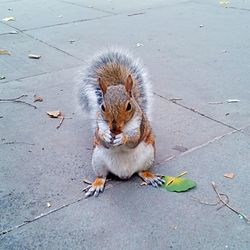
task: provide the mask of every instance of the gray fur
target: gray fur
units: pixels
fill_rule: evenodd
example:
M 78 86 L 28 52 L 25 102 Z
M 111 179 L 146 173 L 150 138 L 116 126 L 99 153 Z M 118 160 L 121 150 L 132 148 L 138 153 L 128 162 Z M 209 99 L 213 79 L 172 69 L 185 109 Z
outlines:
M 82 77 L 83 77 L 79 83 L 78 90 L 78 94 L 80 105 L 82 109 L 88 111 L 91 115 L 95 116 L 97 111 L 99 111 L 99 107 L 102 102 L 102 93 L 98 83 L 97 76 L 97 70 L 104 65 L 111 62 L 114 62 L 125 66 L 134 78 L 140 92 L 140 96 L 137 101 L 139 105 L 148 118 L 150 117 L 151 99 L 151 83 L 149 82 L 146 70 L 143 68 L 139 60 L 132 57 L 127 51 L 119 49 L 109 49 L 98 54 L 92 58 L 87 67 L 83 73 Z

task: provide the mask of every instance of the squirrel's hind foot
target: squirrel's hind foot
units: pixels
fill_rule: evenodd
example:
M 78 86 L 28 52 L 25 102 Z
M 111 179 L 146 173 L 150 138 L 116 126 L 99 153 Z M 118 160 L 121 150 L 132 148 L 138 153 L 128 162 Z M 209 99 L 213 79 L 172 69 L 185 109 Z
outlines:
M 148 171 L 142 171 L 137 174 L 143 179 L 143 181 L 150 185 L 155 186 L 153 187 L 158 187 L 162 185 L 165 181 L 162 177 L 162 176 L 157 175 L 153 173 L 152 172 L 147 170 Z
M 106 180 L 106 178 L 97 177 L 94 182 L 85 189 L 86 195 L 85 193 L 85 198 L 87 198 L 94 195 L 96 198 L 99 194 L 99 193 L 104 191 L 105 184 Z

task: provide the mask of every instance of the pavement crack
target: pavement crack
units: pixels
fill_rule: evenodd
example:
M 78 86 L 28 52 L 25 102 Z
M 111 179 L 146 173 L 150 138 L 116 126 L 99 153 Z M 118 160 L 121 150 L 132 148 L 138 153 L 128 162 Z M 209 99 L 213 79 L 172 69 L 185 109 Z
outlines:
M 178 157 L 185 156 L 183 155 L 189 154 L 193 152 L 209 145 L 210 144 L 220 140 L 225 137 L 231 135 L 235 133 L 240 132 L 242 133 L 243 131 L 246 127 L 240 129 L 236 129 L 224 134 L 213 138 L 214 139 L 209 140 L 206 142 L 199 145 L 193 147 L 184 152 L 177 155 L 173 155 L 162 161 L 161 161 L 155 165 L 158 166 L 160 166 L 172 160 L 177 158 Z
M 104 15 L 106 16 L 102 16 L 94 18 L 90 18 L 75 20 L 68 22 L 61 23 L 49 25 L 46 25 L 38 27 L 27 29 L 20 30 L 23 32 L 37 30 L 48 28 L 58 27 L 59 26 L 71 24 L 83 22 L 85 22 L 97 20 L 113 16 L 115 15 Z
M 42 213 L 39 215 L 33 218 L 34 219 L 27 220 L 20 224 L 9 228 L 9 229 L 4 230 L 0 232 L 0 236 L 4 235 L 22 227 L 48 216 L 51 214 L 55 213 L 65 208 L 75 204 L 84 200 L 86 200 L 86 198 L 84 194 L 82 197 L 78 198 L 78 199 L 68 203 L 60 206 L 47 212 L 48 213 Z M 106 185 L 105 189 L 106 191 L 109 189 L 114 187 L 115 186 L 122 184 L 122 181 L 116 181 L 116 183 L 112 185 Z
M 26 33 L 22 33 L 29 37 L 46 45 L 59 51 L 71 57 L 73 57 L 73 58 L 78 60 L 84 62 L 84 60 L 69 53 L 61 49 L 46 42 L 33 36 Z
M 105 13 L 111 14 L 115 14 L 113 15 L 117 14 L 117 13 L 105 10 L 100 9 L 92 6 L 90 6 L 92 7 L 81 4 L 71 2 L 65 1 L 61 0 L 63 1 L 60 1 L 60 2 L 76 6 L 85 8 L 92 9 Z
M 24 35 L 33 39 L 34 40 L 39 41 L 39 42 L 44 44 L 63 53 L 78 60 L 79 61 L 85 62 L 84 61 L 84 60 L 73 55 L 65 51 L 50 44 L 46 42 L 31 35 L 24 32 L 24 30 L 22 30 L 13 26 L 8 23 L 8 25 L 6 22 L 6 25 L 10 27 L 15 29 Z
M 47 216 L 60 210 L 64 208 L 68 207 L 85 199 L 84 195 L 83 197 L 80 198 L 74 201 L 63 205 L 57 208 L 53 209 L 46 213 L 43 213 L 39 215 L 32 219 L 24 221 L 24 222 L 18 225 L 12 227 L 1 232 L 0 231 L 0 236 L 1 236 L 13 231 L 14 230 L 20 228 L 24 226 L 40 219 Z
M 75 65 L 73 66 L 64 68 L 56 70 L 44 72 L 32 75 L 22 77 L 1 82 L 1 85 L 6 84 L 8 83 L 17 81 L 17 82 L 22 80 L 31 78 L 44 75 L 60 72 L 66 70 L 68 70 L 80 67 L 80 65 Z
M 215 122 L 227 127 L 231 129 L 239 131 L 237 130 L 240 130 L 230 125 L 218 120 L 211 117 L 193 108 L 191 108 L 174 100 L 169 99 L 161 95 L 154 92 L 154 96 L 155 95 L 163 99 L 179 106 L 195 113 L 199 115 Z

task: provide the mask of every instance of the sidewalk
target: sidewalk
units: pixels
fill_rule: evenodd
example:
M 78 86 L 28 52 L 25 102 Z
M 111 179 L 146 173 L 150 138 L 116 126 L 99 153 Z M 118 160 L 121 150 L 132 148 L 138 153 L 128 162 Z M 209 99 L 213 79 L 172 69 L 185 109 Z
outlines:
M 226 2 L 213 0 L 196 1 L 176 0 L 135 1 L 93 0 L 43 0 L 39 1 L 25 0 L 0 0 L 0 19 L 13 16 L 15 21 L 0 21 L 0 49 L 8 50 L 12 55 L 0 55 L 0 76 L 4 77 L 0 82 L 0 99 L 28 95 L 20 99 L 38 107 L 36 109 L 23 103 L 0 102 L 0 249 L 175 249 L 179 250 L 208 249 L 250 249 L 250 226 L 235 213 L 225 207 L 204 205 L 193 199 L 193 196 L 207 202 L 216 202 L 216 195 L 211 185 L 212 180 L 216 183 L 219 191 L 228 195 L 231 206 L 250 217 L 250 189 L 249 185 L 250 167 L 250 52 L 249 48 L 250 34 L 250 3 L 242 0 Z M 127 181 L 109 181 L 104 193 L 97 198 L 84 199 L 82 178 L 93 180 L 94 176 L 91 166 L 92 131 L 89 118 L 79 111 L 75 99 L 74 84 L 89 57 L 98 50 L 113 45 L 118 45 L 129 49 L 136 56 L 141 58 L 150 73 L 154 89 L 153 127 L 157 138 L 157 164 L 155 172 L 174 176 L 188 170 L 188 177 L 197 182 L 197 188 L 185 193 L 173 193 L 151 187 L 140 186 L 141 180 L 136 176 Z M 56 129 L 60 119 L 50 119 L 45 112 L 59 109 L 67 116 L 60 128 Z M 33 103 L 34 94 L 44 97 L 44 101 Z M 232 180 L 222 176 L 228 171 L 236 174 Z M 40 59 L 29 59 L 28 54 L 42 55 Z M 238 102 L 227 101 L 235 98 Z M 16 30 L 16 34 L 9 33 Z

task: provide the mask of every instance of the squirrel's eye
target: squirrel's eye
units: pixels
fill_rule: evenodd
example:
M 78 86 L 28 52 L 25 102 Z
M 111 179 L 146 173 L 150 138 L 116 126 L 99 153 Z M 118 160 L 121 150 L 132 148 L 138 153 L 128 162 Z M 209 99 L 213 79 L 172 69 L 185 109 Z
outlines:
M 130 102 L 128 102 L 126 109 L 126 111 L 131 111 L 132 107 Z
M 104 113 L 105 111 L 106 110 L 104 105 L 102 103 L 101 108 Z

